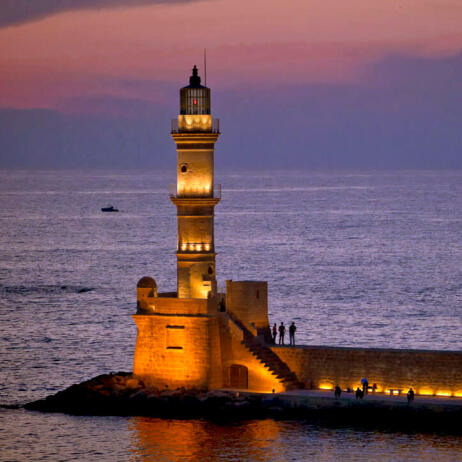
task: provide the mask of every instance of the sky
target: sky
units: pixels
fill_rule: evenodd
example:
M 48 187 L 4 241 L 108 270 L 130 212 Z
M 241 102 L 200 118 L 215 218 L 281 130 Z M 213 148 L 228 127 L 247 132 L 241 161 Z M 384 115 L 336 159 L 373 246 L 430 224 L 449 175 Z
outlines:
M 192 66 L 196 63 L 204 79 L 203 50 L 207 48 L 207 84 L 212 90 L 212 113 L 221 120 L 222 134 L 215 150 L 218 169 L 357 169 L 451 169 L 462 168 L 462 4 L 461 0 L 185 0 L 0 0 L 0 168 L 164 168 L 175 164 L 175 148 L 169 134 L 170 120 L 178 114 L 178 89 L 187 84 Z

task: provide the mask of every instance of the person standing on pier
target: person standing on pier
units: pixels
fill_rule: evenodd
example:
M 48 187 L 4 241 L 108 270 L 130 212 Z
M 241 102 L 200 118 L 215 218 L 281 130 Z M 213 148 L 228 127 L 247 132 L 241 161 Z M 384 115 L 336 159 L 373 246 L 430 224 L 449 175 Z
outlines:
M 279 345 L 284 345 L 284 341 L 285 331 L 286 329 L 282 321 L 279 327 Z
M 364 377 L 361 379 L 361 383 L 363 388 L 363 394 L 367 394 L 368 392 L 368 381 L 366 377 Z
M 292 322 L 289 328 L 290 344 L 291 346 L 295 346 L 295 337 L 296 327 L 294 322 Z
M 277 330 L 277 326 L 275 322 L 272 329 L 272 343 L 275 344 L 276 344 Z
M 339 399 L 341 395 L 342 391 L 339 385 L 336 385 L 334 391 L 334 395 L 336 399 Z
M 414 391 L 412 388 L 410 388 L 407 394 L 407 399 L 408 403 L 412 403 L 410 402 L 414 401 L 415 392 Z

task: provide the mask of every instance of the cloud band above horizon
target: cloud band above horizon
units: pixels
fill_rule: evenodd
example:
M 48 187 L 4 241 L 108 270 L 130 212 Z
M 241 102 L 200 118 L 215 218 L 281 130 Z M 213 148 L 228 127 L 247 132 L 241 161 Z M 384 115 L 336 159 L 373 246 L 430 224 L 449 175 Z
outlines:
M 198 0 L 41 0 L 37 1 L 25 0 L 0 0 L 0 28 L 7 27 L 41 19 L 50 16 L 61 13 L 78 10 L 90 10 L 116 8 L 127 8 L 141 6 L 160 4 L 179 3 L 187 3 L 196 1 Z

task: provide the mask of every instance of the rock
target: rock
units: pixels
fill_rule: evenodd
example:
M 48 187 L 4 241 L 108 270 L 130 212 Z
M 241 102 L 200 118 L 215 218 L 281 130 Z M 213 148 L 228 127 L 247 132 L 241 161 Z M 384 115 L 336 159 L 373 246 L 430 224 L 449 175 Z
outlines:
M 151 388 L 146 388 L 144 389 L 147 396 L 149 398 L 154 397 L 152 398 L 157 398 L 161 396 L 161 392 L 157 389 Z
M 142 383 L 138 379 L 134 378 L 129 378 L 131 379 L 126 380 L 125 386 L 129 388 L 140 388 L 142 387 Z
M 141 390 L 136 391 L 133 393 L 129 395 L 129 399 L 132 400 L 146 400 L 148 397 L 146 390 L 141 389 Z
M 205 395 L 206 398 L 226 398 L 228 399 L 232 397 L 232 395 L 230 392 L 226 392 L 219 390 L 214 390 L 207 392 Z

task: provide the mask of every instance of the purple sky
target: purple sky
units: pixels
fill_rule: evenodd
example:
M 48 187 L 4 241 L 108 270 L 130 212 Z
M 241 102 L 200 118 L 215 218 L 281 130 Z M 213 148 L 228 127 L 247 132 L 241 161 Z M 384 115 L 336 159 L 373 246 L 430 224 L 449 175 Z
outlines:
M 458 0 L 411 0 L 375 2 L 368 0 L 294 0 L 290 2 L 254 0 L 163 1 L 155 0 L 43 0 L 34 3 L 27 0 L 5 0 L 0 7 L 0 167 L 72 168 L 79 167 L 148 168 L 171 167 L 176 155 L 169 134 L 170 121 L 178 112 L 178 88 L 187 83 L 192 65 L 197 64 L 202 74 L 202 48 L 208 47 L 208 84 L 212 89 L 213 114 L 221 120 L 222 136 L 217 146 L 217 168 L 307 168 L 328 169 L 373 168 L 462 168 L 462 3 Z

